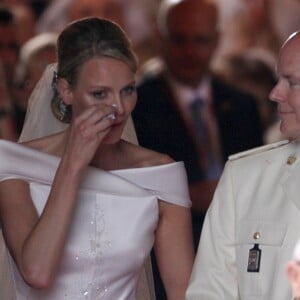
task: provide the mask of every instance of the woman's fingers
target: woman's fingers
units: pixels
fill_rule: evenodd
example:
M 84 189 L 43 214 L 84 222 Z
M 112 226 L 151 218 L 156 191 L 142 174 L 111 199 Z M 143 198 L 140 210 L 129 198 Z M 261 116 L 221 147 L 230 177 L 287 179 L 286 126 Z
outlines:
M 83 112 L 75 121 L 75 127 L 78 127 L 80 132 L 82 133 L 84 137 L 87 137 L 103 133 L 107 134 L 107 131 L 113 123 L 116 117 L 116 108 L 112 106 L 102 105 L 100 106 L 94 106 Z
M 115 120 L 117 110 L 116 107 L 109 106 L 105 105 L 97 105 L 89 108 L 85 110 L 72 121 L 71 130 L 66 149 L 68 159 L 74 160 L 76 157 L 76 164 L 81 168 L 89 164 L 102 141 L 109 132 Z

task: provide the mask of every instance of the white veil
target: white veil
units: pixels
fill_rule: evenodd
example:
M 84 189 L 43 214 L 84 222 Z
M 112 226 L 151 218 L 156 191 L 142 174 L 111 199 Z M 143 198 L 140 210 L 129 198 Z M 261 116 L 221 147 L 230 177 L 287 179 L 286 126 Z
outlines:
M 52 84 L 53 75 L 56 70 L 56 63 L 48 66 L 44 72 L 41 78 L 35 87 L 29 99 L 28 104 L 24 125 L 21 134 L 19 138 L 19 142 L 22 142 L 38 138 L 62 131 L 67 128 L 68 124 L 60 122 L 53 114 L 51 108 L 51 101 L 54 95 Z

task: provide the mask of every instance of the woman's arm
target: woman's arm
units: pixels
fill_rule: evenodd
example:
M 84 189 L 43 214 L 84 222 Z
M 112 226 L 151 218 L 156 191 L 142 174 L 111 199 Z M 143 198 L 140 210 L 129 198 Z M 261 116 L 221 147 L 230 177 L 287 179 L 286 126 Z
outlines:
M 76 198 L 82 175 L 95 154 L 102 140 L 109 130 L 112 120 L 103 117 L 113 111 L 112 107 L 100 108 L 93 107 L 83 112 L 73 123 L 69 132 L 65 137 L 66 143 L 63 155 L 56 173 L 46 205 L 40 217 L 38 217 L 31 198 L 28 184 L 20 180 L 7 180 L 0 183 L 0 218 L 6 243 L 25 281 L 30 285 L 36 288 L 46 288 L 51 285 L 55 271 L 63 250 L 73 215 Z
M 194 260 L 194 251 L 192 239 L 192 231 L 190 211 L 189 209 L 162 201 L 159 201 L 160 217 L 155 239 L 155 252 L 162 279 L 169 300 L 180 300 L 184 299 L 185 292 L 187 288 Z
M 40 218 L 38 216 L 31 199 L 28 184 L 20 180 L 8 180 L 0 183 L 0 216 L 3 232 L 8 248 L 16 263 L 21 274 L 26 282 L 30 285 L 36 288 L 48 288 L 52 281 L 54 273 L 63 249 L 71 220 L 80 178 L 79 174 L 72 173 L 71 168 L 67 166 L 62 162 L 58 170 L 46 205 Z

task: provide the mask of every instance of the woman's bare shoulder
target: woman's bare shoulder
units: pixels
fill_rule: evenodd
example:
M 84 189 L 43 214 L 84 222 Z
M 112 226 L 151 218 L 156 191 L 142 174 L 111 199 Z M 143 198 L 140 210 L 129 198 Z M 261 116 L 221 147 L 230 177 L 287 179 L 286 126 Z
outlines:
M 140 146 L 128 143 L 125 145 L 126 151 L 125 149 L 126 156 L 131 165 L 130 167 L 134 168 L 137 167 L 146 167 L 162 165 L 167 164 L 175 162 L 174 161 L 171 157 L 166 154 L 160 153 Z

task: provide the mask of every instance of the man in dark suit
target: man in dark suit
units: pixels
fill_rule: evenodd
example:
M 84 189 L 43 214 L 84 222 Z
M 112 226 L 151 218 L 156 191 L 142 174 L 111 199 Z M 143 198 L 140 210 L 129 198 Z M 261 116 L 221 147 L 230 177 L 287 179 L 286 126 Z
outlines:
M 158 13 L 158 22 L 161 40 L 162 58 L 153 60 L 145 66 L 142 78 L 138 85 L 138 102 L 133 117 L 139 142 L 142 145 L 170 155 L 173 159 L 185 161 L 191 191 L 193 210 L 204 214 L 209 204 L 214 188 L 221 172 L 215 172 L 214 176 L 208 176 L 201 163 L 203 154 L 201 142 L 198 138 L 192 118 L 188 107 L 194 98 L 201 97 L 204 101 L 204 119 L 210 129 L 210 139 L 214 145 L 215 161 L 223 167 L 228 155 L 262 144 L 262 135 L 261 124 L 256 103 L 252 97 L 225 83 L 210 71 L 210 64 L 219 39 L 218 24 L 218 10 L 216 4 L 211 0 L 183 0 L 179 1 L 163 0 Z
M 163 0 L 158 11 L 158 25 L 160 34 L 162 55 L 161 59 L 155 59 L 145 65 L 141 80 L 138 85 L 138 101 L 133 116 L 139 144 L 146 147 L 170 155 L 175 161 L 184 161 L 186 168 L 189 182 L 192 205 L 195 248 L 198 245 L 203 219 L 210 202 L 223 167 L 228 155 L 257 146 L 262 144 L 262 131 L 258 111 L 255 100 L 250 96 L 228 85 L 211 72 L 210 64 L 219 39 L 218 24 L 218 12 L 217 5 L 211 0 Z M 201 119 L 205 129 L 206 138 L 204 143 L 197 130 L 198 126 L 194 115 Z M 166 298 L 159 290 L 159 284 L 157 284 L 157 298 L 161 300 Z M 201 99 L 201 108 L 193 108 L 192 104 Z

